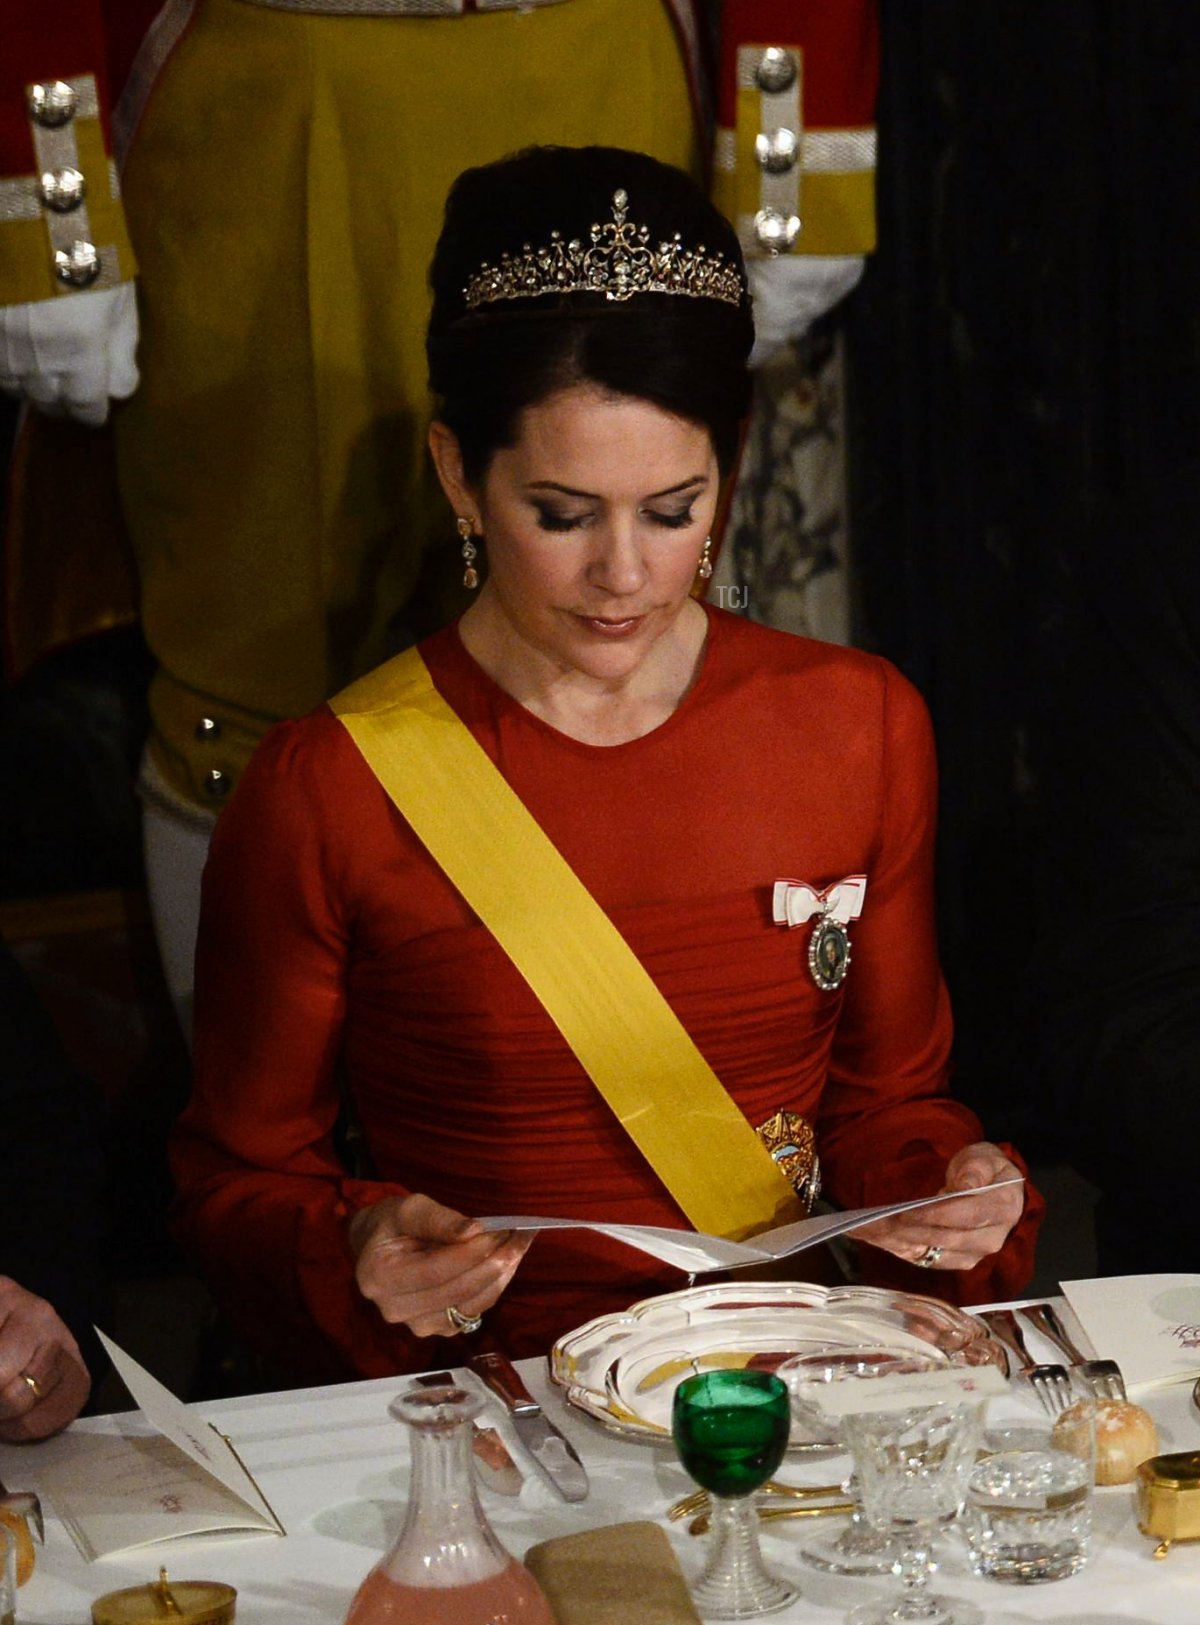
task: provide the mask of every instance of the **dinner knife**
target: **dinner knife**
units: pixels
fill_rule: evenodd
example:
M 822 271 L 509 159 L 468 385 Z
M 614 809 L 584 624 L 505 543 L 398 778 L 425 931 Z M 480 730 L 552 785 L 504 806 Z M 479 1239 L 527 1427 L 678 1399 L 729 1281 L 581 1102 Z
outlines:
M 501 1494 L 519 1495 L 524 1482 L 524 1477 L 509 1451 L 502 1437 L 496 1430 L 475 1420 L 472 1425 L 472 1445 L 478 1474 L 484 1484 Z M 455 1384 L 455 1378 L 450 1371 L 437 1371 L 418 1376 L 413 1380 L 416 1386 L 431 1388 Z
M 483 1352 L 472 1355 L 469 1366 L 503 1402 L 511 1415 L 518 1438 L 543 1474 L 565 1500 L 573 1502 L 586 1498 L 589 1488 L 587 1473 L 575 1449 L 555 1425 L 550 1422 L 506 1356 L 496 1352 Z

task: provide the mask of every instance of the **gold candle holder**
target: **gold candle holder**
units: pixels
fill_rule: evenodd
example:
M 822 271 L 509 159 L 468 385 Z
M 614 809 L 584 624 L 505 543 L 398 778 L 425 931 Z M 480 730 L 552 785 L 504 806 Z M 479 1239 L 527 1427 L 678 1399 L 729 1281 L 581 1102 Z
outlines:
M 1138 1467 L 1136 1487 L 1136 1504 L 1139 1529 L 1142 1533 L 1159 1541 L 1153 1554 L 1156 1559 L 1164 1558 L 1176 1542 L 1200 1540 L 1200 1450 L 1161 1455 L 1148 1459 Z
M 165 1620 L 172 1625 L 233 1625 L 235 1618 L 236 1590 L 220 1582 L 200 1580 L 169 1582 L 166 1569 L 161 1567 L 158 1581 L 102 1595 L 94 1601 L 91 1612 L 93 1625 L 161 1625 Z

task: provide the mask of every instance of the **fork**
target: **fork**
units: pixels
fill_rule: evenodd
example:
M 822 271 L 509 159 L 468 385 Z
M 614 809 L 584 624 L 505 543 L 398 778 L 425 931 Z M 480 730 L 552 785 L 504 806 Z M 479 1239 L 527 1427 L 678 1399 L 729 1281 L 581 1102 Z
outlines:
M 782 1484 L 769 1479 L 755 1494 L 762 1496 L 786 1497 L 798 1500 L 828 1500 L 845 1494 L 842 1484 L 811 1486 L 797 1486 Z M 709 1491 L 699 1488 L 677 1501 L 668 1509 L 667 1516 L 670 1521 L 677 1521 L 708 1509 L 710 1505 Z
M 782 1506 L 758 1505 L 757 1513 L 760 1522 L 788 1519 L 812 1519 L 830 1516 L 840 1516 L 853 1512 L 856 1506 L 854 1501 L 844 1499 L 817 1505 L 794 1505 Z M 697 1514 L 687 1525 L 688 1534 L 695 1536 L 707 1533 L 711 1522 L 711 1507 Z
M 1062 1321 L 1050 1304 L 1024 1306 L 1021 1311 L 1035 1328 L 1065 1354 L 1095 1396 L 1125 1401 L 1127 1397 L 1123 1375 L 1116 1361 L 1109 1359 L 1089 1359 L 1072 1341 Z
M 1019 1323 L 1011 1310 L 989 1310 L 980 1312 L 980 1316 L 995 1334 L 1017 1358 L 1020 1364 L 1020 1373 L 1027 1379 L 1045 1411 L 1051 1416 L 1057 1416 L 1069 1406 L 1072 1400 L 1071 1379 L 1065 1367 L 1060 1364 L 1040 1364 L 1034 1361 L 1025 1343 Z

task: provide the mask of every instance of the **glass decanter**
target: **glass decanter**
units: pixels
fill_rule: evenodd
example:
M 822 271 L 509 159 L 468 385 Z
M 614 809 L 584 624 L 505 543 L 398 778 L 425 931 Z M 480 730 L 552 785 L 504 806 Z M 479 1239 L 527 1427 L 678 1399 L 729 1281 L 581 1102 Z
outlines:
M 407 1391 L 391 1403 L 391 1414 L 411 1427 L 411 1482 L 406 1518 L 394 1546 L 369 1573 L 354 1598 L 344 1625 L 555 1625 L 549 1605 L 530 1572 L 503 1547 L 489 1523 L 478 1498 L 472 1462 L 472 1424 L 484 1400 L 460 1387 L 448 1386 Z

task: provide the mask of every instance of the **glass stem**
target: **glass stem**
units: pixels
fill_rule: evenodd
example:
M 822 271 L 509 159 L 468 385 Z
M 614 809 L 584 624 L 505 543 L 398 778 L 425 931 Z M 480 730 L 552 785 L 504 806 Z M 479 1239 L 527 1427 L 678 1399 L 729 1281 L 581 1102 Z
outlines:
M 709 1545 L 702 1586 L 719 1586 L 734 1596 L 752 1592 L 761 1581 L 762 1561 L 758 1538 L 758 1523 L 754 1494 L 733 1498 L 712 1496 Z
M 904 1592 L 893 1613 L 893 1620 L 900 1621 L 940 1620 L 943 1616 L 941 1605 L 931 1598 L 927 1588 L 931 1563 L 932 1540 L 927 1532 L 913 1530 L 906 1535 L 896 1560 L 895 1569 L 904 1586 Z

